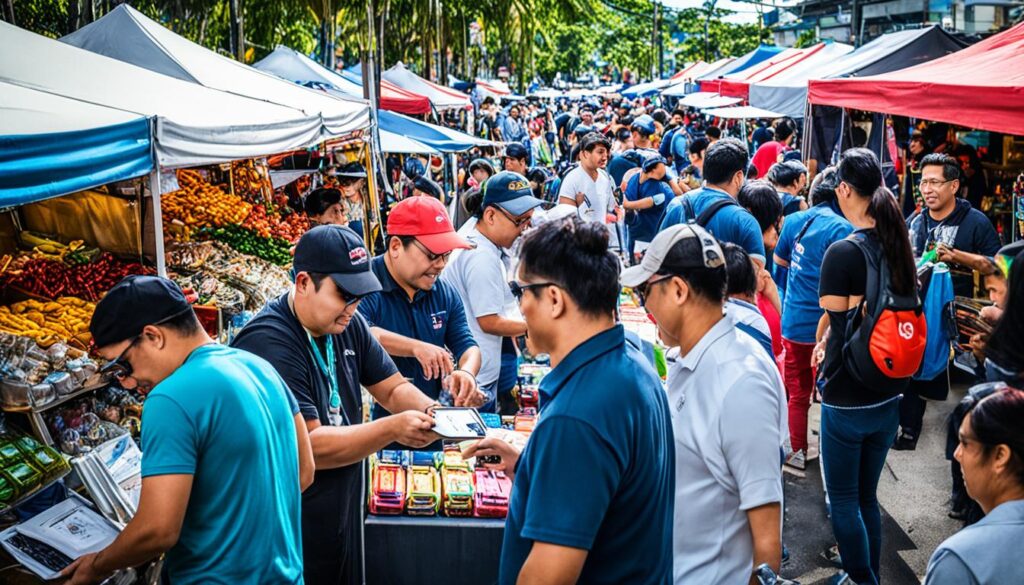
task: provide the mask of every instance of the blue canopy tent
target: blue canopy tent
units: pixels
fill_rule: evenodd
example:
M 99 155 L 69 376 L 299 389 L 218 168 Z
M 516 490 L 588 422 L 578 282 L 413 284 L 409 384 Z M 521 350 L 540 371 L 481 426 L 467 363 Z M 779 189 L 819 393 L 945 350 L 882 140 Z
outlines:
M 708 77 L 712 76 L 717 77 L 741 71 L 769 59 L 773 57 L 783 50 L 783 48 L 774 46 L 760 45 L 755 49 L 740 57 L 730 63 L 720 71 L 710 71 Z
M 424 122 L 392 112 L 381 110 L 379 114 L 379 123 L 382 130 L 409 137 L 420 143 L 424 144 L 444 153 L 461 152 L 475 147 L 486 146 L 492 146 L 491 142 L 457 131 Z
M 137 114 L 80 101 L 0 81 L 0 206 L 22 205 L 87 189 L 108 183 L 145 175 L 153 170 L 150 120 Z

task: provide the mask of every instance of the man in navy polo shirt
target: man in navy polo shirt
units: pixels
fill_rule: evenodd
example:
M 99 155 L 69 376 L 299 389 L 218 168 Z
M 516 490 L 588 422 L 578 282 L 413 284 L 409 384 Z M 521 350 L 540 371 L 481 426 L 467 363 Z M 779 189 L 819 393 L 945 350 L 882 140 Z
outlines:
M 718 201 L 734 201 L 744 183 L 748 160 L 747 152 L 743 144 L 734 139 L 723 139 L 708 147 L 703 166 L 703 175 L 706 182 L 704 187 L 691 192 L 684 196 L 695 216 L 690 218 L 683 198 L 678 198 L 669 205 L 660 227 L 661 232 L 670 226 L 696 219 L 706 209 Z M 720 208 L 703 227 L 721 242 L 732 242 L 744 248 L 759 267 L 763 269 L 767 260 L 761 228 L 752 214 L 737 203 Z
M 473 248 L 466 239 L 456 234 L 443 205 L 436 198 L 414 197 L 402 201 L 391 210 L 387 223 L 388 243 L 385 252 L 372 260 L 371 269 L 381 283 L 382 291 L 367 294 L 357 308 L 366 319 L 371 331 L 395 362 L 403 376 L 410 379 L 425 394 L 435 400 L 439 399 L 442 389 L 449 390 L 455 406 L 478 406 L 484 403 L 475 380 L 481 364 L 480 350 L 469 329 L 462 302 L 456 291 L 438 278 L 453 250 Z M 373 406 L 373 419 L 387 416 L 388 412 L 379 404 Z
M 518 279 L 511 285 L 528 325 L 528 339 L 535 351 L 549 353 L 553 369 L 540 384 L 540 418 L 523 453 L 495 438 L 484 439 L 466 451 L 466 455 L 500 455 L 499 469 L 515 475 L 500 562 L 499 584 L 510 585 L 516 583 L 667 584 L 671 582 L 674 475 L 674 450 L 667 397 L 655 372 L 639 352 L 626 342 L 622 326 L 615 323 L 620 261 L 608 249 L 609 234 L 603 226 L 573 217 L 545 223 L 524 237 Z
M 635 244 L 639 241 L 644 247 L 656 236 L 664 211 L 677 192 L 670 183 L 671 179 L 667 175 L 668 169 L 664 158 L 655 154 L 644 159 L 640 172 L 632 176 L 628 181 L 624 191 L 623 207 L 631 213 L 627 214 L 626 222 L 628 241 L 627 245 L 631 258 L 634 252 Z

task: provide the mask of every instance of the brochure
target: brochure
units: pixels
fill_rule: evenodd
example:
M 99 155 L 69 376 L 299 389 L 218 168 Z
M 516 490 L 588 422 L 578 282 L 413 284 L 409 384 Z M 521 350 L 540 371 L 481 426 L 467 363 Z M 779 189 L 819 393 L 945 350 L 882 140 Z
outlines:
M 457 439 L 457 440 L 482 438 L 486 436 L 486 427 L 478 412 L 473 408 L 449 407 L 440 407 L 433 410 L 435 424 L 434 431 L 444 439 Z

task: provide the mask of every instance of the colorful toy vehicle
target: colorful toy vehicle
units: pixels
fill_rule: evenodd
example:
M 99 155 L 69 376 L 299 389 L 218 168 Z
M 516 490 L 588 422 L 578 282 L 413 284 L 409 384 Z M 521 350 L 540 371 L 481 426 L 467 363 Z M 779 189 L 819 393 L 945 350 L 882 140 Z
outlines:
M 466 517 L 473 515 L 473 475 L 468 465 L 464 463 L 460 465 L 444 465 L 441 471 L 443 507 L 445 514 L 449 516 Z
M 506 518 L 508 511 L 509 499 L 512 487 L 512 482 L 503 472 L 486 469 L 476 469 L 475 475 L 474 516 L 488 518 Z
M 379 462 L 373 467 L 372 484 L 369 505 L 369 513 L 384 515 L 397 515 L 402 513 L 406 502 L 406 490 L 407 484 L 405 467 L 399 465 Z
M 408 482 L 406 505 L 406 511 L 409 515 L 426 516 L 436 515 L 440 506 L 441 498 L 440 476 L 436 467 L 432 466 L 412 464 L 409 468 L 407 476 Z

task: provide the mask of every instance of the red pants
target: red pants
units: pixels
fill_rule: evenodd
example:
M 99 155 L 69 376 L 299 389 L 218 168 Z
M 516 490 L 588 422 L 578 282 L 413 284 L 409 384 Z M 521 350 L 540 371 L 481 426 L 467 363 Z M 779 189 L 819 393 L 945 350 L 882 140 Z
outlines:
M 807 450 L 807 437 L 808 415 L 814 388 L 814 373 L 810 363 L 815 343 L 799 343 L 783 338 L 783 344 L 785 353 L 783 373 L 784 383 L 788 398 L 788 414 L 792 451 Z

